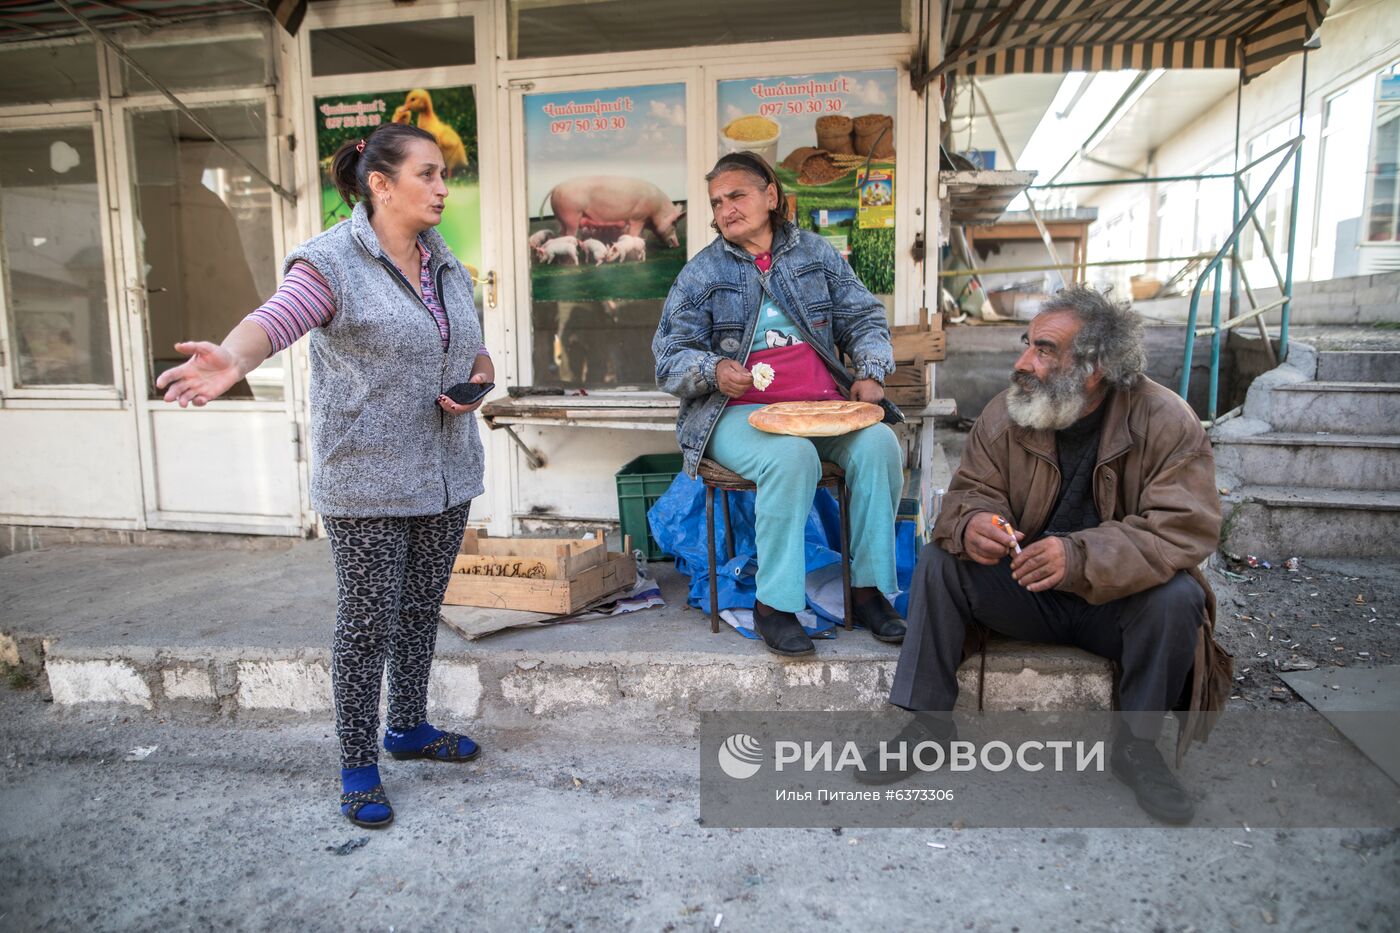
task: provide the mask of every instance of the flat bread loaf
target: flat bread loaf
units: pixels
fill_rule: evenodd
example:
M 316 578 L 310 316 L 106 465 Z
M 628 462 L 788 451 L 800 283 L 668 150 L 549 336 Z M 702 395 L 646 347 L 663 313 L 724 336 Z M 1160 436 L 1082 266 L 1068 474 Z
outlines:
M 749 424 L 759 430 L 769 433 L 808 437 L 844 435 L 882 421 L 885 413 L 879 405 L 863 402 L 827 400 L 782 402 L 767 405 L 749 415 Z

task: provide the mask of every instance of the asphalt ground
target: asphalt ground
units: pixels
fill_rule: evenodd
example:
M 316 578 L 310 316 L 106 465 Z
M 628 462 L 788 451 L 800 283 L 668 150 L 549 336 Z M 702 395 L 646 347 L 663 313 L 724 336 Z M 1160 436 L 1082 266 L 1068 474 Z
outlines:
M 558 732 L 478 733 L 486 752 L 474 763 L 385 762 L 382 773 L 398 814 L 392 828 L 362 831 L 339 817 L 331 723 L 306 719 L 280 724 L 174 722 L 98 708 L 63 710 L 44 702 L 37 691 L 0 688 L 0 930 L 636 930 L 939 929 L 984 931 L 1391 930 L 1400 928 L 1400 836 L 1395 830 L 1154 829 L 1150 830 L 715 829 L 698 824 L 698 753 L 694 741 L 626 736 L 582 739 Z

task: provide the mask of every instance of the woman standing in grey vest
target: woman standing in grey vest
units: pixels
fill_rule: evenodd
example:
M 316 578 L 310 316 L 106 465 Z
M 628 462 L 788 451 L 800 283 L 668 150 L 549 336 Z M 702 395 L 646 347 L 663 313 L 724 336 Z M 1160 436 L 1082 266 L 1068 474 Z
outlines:
M 221 344 L 186 342 L 175 347 L 192 358 L 156 379 L 166 401 L 199 406 L 221 395 L 272 354 L 310 333 L 311 505 L 322 515 L 332 546 L 338 589 L 332 677 L 342 769 L 341 813 L 360 826 L 383 827 L 394 818 L 376 766 L 380 679 L 388 661 L 388 723 L 383 746 L 394 757 L 466 762 L 480 751 L 469 737 L 436 729 L 426 722 L 427 687 L 441 604 L 473 498 L 483 492 L 483 455 L 473 405 L 459 405 L 444 394 L 455 383 L 492 383 L 495 370 L 483 344 L 469 275 L 436 230 L 447 194 L 444 159 L 434 136 L 413 126 L 391 123 L 340 149 L 333 158 L 332 175 L 344 201 L 355 205 L 350 219 L 307 241 L 287 256 L 280 290 L 236 327 Z

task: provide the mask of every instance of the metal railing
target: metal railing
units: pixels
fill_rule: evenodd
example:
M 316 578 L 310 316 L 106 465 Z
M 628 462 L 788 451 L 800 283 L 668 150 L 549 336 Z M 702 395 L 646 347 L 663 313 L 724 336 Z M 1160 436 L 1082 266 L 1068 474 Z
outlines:
M 1197 277 L 1190 299 L 1182 371 L 1178 394 L 1187 399 L 1196 338 L 1206 336 L 1211 337 L 1208 393 L 1205 424 L 1217 422 L 1220 358 L 1222 335 L 1242 324 L 1250 322 L 1275 309 L 1281 309 L 1278 354 L 1279 361 L 1287 358 L 1293 259 L 1296 243 L 1296 179 L 1293 192 L 1295 202 L 1289 218 L 1289 241 L 1285 272 L 1280 271 L 1267 234 L 1255 215 L 1285 168 L 1292 161 L 1297 176 L 1303 138 L 1300 134 L 1233 173 L 1235 185 L 1247 206 L 1242 216 L 1236 199 L 1236 221 L 1230 234 Z M 1252 223 L 1278 282 L 1281 298 L 1262 305 L 1257 302 L 1246 278 L 1242 280 L 1243 266 L 1238 257 L 1238 245 L 1241 234 Z M 1239 304 L 1239 284 L 1243 285 L 1252 310 L 1221 320 L 1224 265 L 1231 262 L 1230 307 L 1237 310 Z M 1249 171 L 1281 153 L 1282 157 L 1259 192 L 1251 199 L 1243 179 Z M 1207 327 L 1198 327 L 1200 304 L 1205 284 L 1212 276 L 1211 324 Z

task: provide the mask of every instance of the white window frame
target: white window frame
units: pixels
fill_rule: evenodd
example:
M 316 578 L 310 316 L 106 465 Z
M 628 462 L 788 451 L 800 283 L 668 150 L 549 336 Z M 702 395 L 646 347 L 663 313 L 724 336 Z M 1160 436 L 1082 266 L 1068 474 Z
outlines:
M 814 68 L 809 50 L 832 52 L 837 55 L 847 54 L 853 44 L 867 51 L 887 51 L 907 57 L 918 47 L 918 22 L 923 0 L 903 0 L 901 18 L 908 23 L 907 32 L 742 43 L 671 47 L 620 52 L 605 52 L 542 58 L 510 58 L 509 53 L 510 0 L 498 0 L 500 8 L 497 24 L 496 46 L 499 60 L 499 72 L 506 81 L 525 75 L 543 77 L 614 69 L 625 70 L 648 67 L 686 66 L 698 63 L 740 65 L 757 61 L 774 62 L 785 56 L 804 56 L 799 71 L 774 72 L 778 74 L 836 71 L 824 65 Z
M 99 217 L 98 222 L 102 243 L 109 345 L 111 354 L 113 383 L 109 384 L 65 384 L 38 386 L 22 386 L 17 383 L 18 349 L 11 345 L 12 319 L 10 298 L 6 291 L 7 276 L 0 276 L 0 345 L 4 351 L 5 364 L 0 370 L 0 402 L 6 407 L 52 407 L 53 401 L 105 402 L 104 407 L 118 407 L 125 394 L 127 381 L 122 350 L 120 301 L 116 286 L 119 258 L 116 238 L 110 222 L 113 213 L 109 200 L 111 174 L 108 161 L 106 115 L 102 107 L 88 100 L 80 109 L 17 116 L 7 112 L 0 116 L 0 131 L 31 131 L 49 128 L 91 128 L 94 150 Z M 39 405 L 25 405 L 33 402 L 44 402 Z
M 691 204 L 704 204 L 708 198 L 704 184 L 697 134 L 692 131 L 702 95 L 700 68 L 693 66 L 683 69 L 624 71 L 544 78 L 529 82 L 516 82 L 510 89 L 506 135 L 510 148 L 509 164 L 513 178 L 500 232 L 508 246 L 500 263 L 511 270 L 512 293 L 519 296 L 514 320 L 508 321 L 511 354 L 507 377 L 513 385 L 534 385 L 532 307 L 530 284 L 531 260 L 526 246 L 528 222 L 533 207 L 528 204 L 523 102 L 526 95 L 565 93 L 603 88 L 625 88 L 663 84 L 681 84 L 685 86 L 687 122 L 686 156 L 688 177 L 686 190 L 687 212 L 685 220 L 689 259 L 708 242 L 708 213 L 692 211 Z
M 97 46 L 95 40 L 81 36 L 54 39 L 40 39 L 20 44 L 24 48 L 65 46 L 63 45 L 86 46 L 94 58 L 98 79 L 98 95 L 94 97 L 26 104 L 12 104 L 0 106 L 0 117 L 12 117 L 43 116 L 65 113 L 88 113 L 107 99 L 110 90 L 103 58 L 103 50 Z M 0 51 L 0 64 L 5 63 L 4 53 Z
M 1397 238 L 1389 241 L 1381 240 L 1370 240 L 1367 235 L 1368 220 L 1374 193 L 1375 174 L 1370 169 L 1376 162 L 1378 140 L 1377 125 L 1378 110 L 1383 103 L 1396 103 L 1381 100 L 1381 83 L 1385 77 L 1400 75 L 1400 61 L 1394 62 L 1379 70 L 1373 78 L 1373 92 L 1369 126 L 1367 131 L 1369 139 L 1366 164 L 1367 168 L 1366 181 L 1361 208 L 1361 228 L 1358 235 L 1358 247 L 1364 249 L 1394 250 L 1400 242 L 1400 225 L 1397 225 Z M 1400 179 L 1397 179 L 1397 199 L 1400 199 Z
M 122 124 L 116 134 L 118 213 L 123 228 L 120 234 L 132 256 L 141 255 L 137 243 L 125 241 L 134 235 L 135 204 L 133 200 L 135 185 L 129 128 Z M 267 124 L 272 129 L 278 119 L 278 93 L 271 87 L 247 87 L 233 90 L 208 90 L 176 94 L 191 110 L 251 103 L 264 105 Z M 140 283 L 128 280 L 124 287 L 131 299 L 125 303 L 129 327 L 127 345 L 131 366 L 144 372 L 149 365 L 150 348 L 145 327 L 147 310 L 144 296 L 137 294 Z M 295 369 L 288 358 L 288 369 L 283 378 L 284 397 L 280 400 L 216 399 L 201 408 L 171 409 L 185 416 L 198 416 L 202 411 L 232 408 L 242 411 L 283 411 L 295 396 L 292 375 Z M 125 121 L 128 117 L 145 113 L 178 111 L 164 96 L 157 93 L 120 99 L 113 108 L 114 120 Z M 273 255 L 279 259 L 286 254 L 284 215 L 289 207 L 274 191 L 271 195 L 271 230 L 274 238 Z M 279 134 L 270 130 L 266 138 L 268 175 L 276 182 L 279 175 Z M 147 390 L 144 377 L 132 372 L 133 393 Z

